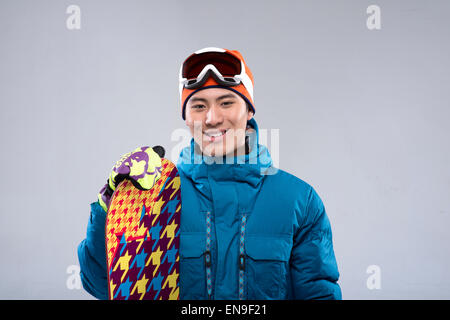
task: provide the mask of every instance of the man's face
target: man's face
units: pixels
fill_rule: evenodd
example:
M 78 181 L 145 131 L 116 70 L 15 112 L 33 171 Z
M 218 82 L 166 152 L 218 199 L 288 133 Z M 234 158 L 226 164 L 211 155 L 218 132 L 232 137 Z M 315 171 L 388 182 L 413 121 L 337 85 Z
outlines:
M 229 90 L 221 88 L 208 88 L 197 92 L 189 99 L 186 105 L 186 122 L 196 143 L 200 146 L 202 152 L 208 156 L 221 156 L 225 155 L 232 156 L 236 155 L 236 150 L 240 155 L 245 143 L 245 132 L 247 121 L 253 117 L 253 112 L 247 110 L 245 101 L 237 94 Z

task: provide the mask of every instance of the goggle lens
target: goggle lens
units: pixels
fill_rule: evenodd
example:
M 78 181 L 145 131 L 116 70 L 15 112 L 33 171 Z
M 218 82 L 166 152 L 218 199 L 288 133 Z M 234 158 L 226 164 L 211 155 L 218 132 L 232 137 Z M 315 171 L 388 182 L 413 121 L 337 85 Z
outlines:
M 182 74 L 183 78 L 189 79 L 196 79 L 200 73 L 206 65 L 210 64 L 214 65 L 224 78 L 231 78 L 241 73 L 241 61 L 237 58 L 227 53 L 217 52 L 203 52 L 205 53 L 191 55 L 189 58 L 187 58 L 183 65 Z

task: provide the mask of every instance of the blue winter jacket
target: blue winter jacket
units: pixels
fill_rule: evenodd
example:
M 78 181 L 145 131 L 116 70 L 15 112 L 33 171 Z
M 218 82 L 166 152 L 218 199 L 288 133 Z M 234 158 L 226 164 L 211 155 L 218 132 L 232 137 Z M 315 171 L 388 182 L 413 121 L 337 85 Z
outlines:
M 232 159 L 235 163 L 227 163 L 226 158 L 212 158 L 196 153 L 193 138 L 190 145 L 182 150 L 177 166 L 180 174 L 182 207 L 180 233 L 180 299 L 341 299 L 341 290 L 337 283 L 339 275 L 333 248 L 331 227 L 321 199 L 309 184 L 283 170 L 274 168 L 267 148 L 259 143 L 258 126 L 253 118 L 249 123 L 256 130 L 255 137 L 250 139 L 250 154 Z M 78 247 L 82 283 L 85 289 L 97 298 L 107 299 L 107 284 L 105 248 L 105 213 L 97 202 L 91 205 L 91 218 L 88 225 L 87 237 Z

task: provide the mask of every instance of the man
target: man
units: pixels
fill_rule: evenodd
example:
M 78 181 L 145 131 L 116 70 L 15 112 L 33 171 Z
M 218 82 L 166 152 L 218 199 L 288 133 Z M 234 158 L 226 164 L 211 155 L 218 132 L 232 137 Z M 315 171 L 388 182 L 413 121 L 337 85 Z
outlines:
M 270 155 L 266 147 L 259 144 L 258 126 L 254 118 L 255 110 L 253 102 L 253 75 L 239 52 L 218 48 L 205 48 L 194 53 L 185 60 L 180 71 L 180 94 L 183 117 L 193 136 L 190 145 L 182 150 L 177 166 L 180 174 L 182 207 L 180 230 L 180 299 L 341 299 L 341 291 L 337 282 L 339 275 L 333 249 L 331 227 L 321 199 L 310 185 L 289 173 L 273 167 Z M 78 250 L 84 289 L 99 298 L 107 298 L 106 265 L 104 258 L 104 221 L 111 192 L 115 187 L 118 171 L 146 189 L 153 185 L 159 157 L 157 148 L 144 147 L 124 156 L 115 166 L 106 186 L 101 190 L 98 202 L 91 204 L 91 216 L 87 237 L 80 245 Z M 132 169 L 143 164 L 150 168 L 143 173 Z

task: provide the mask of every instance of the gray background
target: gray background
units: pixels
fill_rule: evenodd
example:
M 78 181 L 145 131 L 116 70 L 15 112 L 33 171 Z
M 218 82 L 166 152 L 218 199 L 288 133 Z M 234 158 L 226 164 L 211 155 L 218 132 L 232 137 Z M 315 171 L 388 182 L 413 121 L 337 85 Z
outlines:
M 446 1 L 177 1 L 2 1 L 0 5 L 0 131 L 2 182 L 0 186 L 1 207 L 0 226 L 0 299 L 92 299 L 85 291 L 67 288 L 67 266 L 78 265 L 76 247 L 85 235 L 91 204 L 104 183 L 114 162 L 123 154 L 139 146 L 161 144 L 170 152 L 179 143 L 170 139 L 174 129 L 186 127 L 181 118 L 177 82 L 180 63 L 191 52 L 209 45 L 241 50 L 254 74 L 256 117 L 261 129 L 280 129 L 279 167 L 312 184 L 324 201 L 333 229 L 335 251 L 341 275 L 340 281 L 344 299 L 450 299 L 449 250 L 450 236 L 447 231 L 450 220 L 449 120 L 450 84 L 449 66 L 450 2 Z M 381 7 L 381 30 L 368 31 L 366 9 L 371 3 Z M 68 30 L 66 9 L 71 3 L 81 7 L 81 30 Z M 366 285 L 368 265 L 378 265 L 381 270 L 381 289 L 369 290 Z

